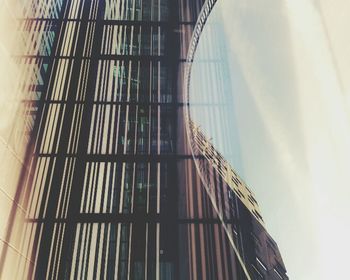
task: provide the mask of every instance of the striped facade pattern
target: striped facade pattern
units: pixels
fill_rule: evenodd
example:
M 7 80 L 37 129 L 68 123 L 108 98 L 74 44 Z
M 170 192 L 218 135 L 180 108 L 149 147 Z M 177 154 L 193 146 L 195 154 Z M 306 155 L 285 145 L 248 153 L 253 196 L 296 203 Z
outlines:
M 23 279 L 208 279 L 245 279 L 244 273 L 220 218 L 197 173 L 185 133 L 183 114 L 182 78 L 192 32 L 204 1 L 200 0 L 32 0 L 24 6 L 18 3 L 23 12 L 18 18 L 24 51 L 15 51 L 14 60 L 22 65 L 26 78 L 24 103 L 27 109 L 24 113 L 24 123 L 28 126 L 21 130 L 27 138 L 15 186 L 15 194 L 9 206 L 10 212 L 0 251 L 0 278 Z M 229 212 L 225 223 L 230 228 L 237 224 L 235 213 Z M 237 238 L 243 236 L 242 228 L 237 226 Z

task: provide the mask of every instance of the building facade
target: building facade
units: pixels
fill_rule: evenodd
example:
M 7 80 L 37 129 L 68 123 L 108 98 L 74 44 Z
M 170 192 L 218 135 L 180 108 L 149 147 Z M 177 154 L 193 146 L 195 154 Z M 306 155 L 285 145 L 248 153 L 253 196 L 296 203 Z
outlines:
M 0 260 L 0 279 L 241 279 L 288 279 L 278 248 L 266 231 L 255 198 L 220 154 L 195 124 L 189 124 L 200 152 L 197 156 L 208 179 L 203 179 L 193 158 L 193 148 L 188 142 L 184 112 L 186 104 L 183 94 L 183 84 L 197 18 L 205 20 L 216 1 L 188 0 L 54 0 L 50 1 L 30 1 L 24 6 L 20 29 L 28 48 L 14 57 L 18 63 L 35 65 L 36 71 L 25 70 L 33 75 L 26 86 L 31 98 L 24 100 L 32 113 L 24 112 L 31 118 L 27 148 L 10 207 L 5 231 L 3 235 Z

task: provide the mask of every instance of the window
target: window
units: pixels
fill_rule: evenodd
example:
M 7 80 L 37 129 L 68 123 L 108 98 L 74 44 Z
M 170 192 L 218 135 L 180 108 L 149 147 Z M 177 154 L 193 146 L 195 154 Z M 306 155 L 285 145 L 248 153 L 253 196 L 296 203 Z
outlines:
M 256 260 L 259 265 L 266 271 L 267 271 L 267 268 L 265 264 L 257 257 L 256 256 Z

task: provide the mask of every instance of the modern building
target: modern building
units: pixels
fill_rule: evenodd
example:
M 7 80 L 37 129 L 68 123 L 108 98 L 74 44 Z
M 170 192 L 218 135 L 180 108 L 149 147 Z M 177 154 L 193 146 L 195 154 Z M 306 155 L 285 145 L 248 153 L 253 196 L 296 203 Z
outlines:
M 32 0 L 27 3 L 17 2 L 20 8 L 19 29 L 25 48 L 12 58 L 29 78 L 21 80 L 27 125 L 19 131 L 28 137 L 15 183 L 8 198 L 7 224 L 1 236 L 0 267 L 0 279 L 168 279 L 238 279 L 288 279 L 277 245 L 267 233 L 256 201 L 250 190 L 196 124 L 187 119 L 184 87 L 188 62 L 198 43 L 200 31 L 216 1 L 198 0 L 58 0 L 36 1 Z M 192 142 L 188 142 L 186 126 L 194 137 Z

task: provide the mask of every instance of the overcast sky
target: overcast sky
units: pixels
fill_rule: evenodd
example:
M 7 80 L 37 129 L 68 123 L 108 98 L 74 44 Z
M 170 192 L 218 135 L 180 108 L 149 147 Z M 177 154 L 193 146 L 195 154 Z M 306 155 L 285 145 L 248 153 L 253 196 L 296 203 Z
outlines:
M 239 163 L 233 163 L 249 186 L 254 190 L 269 231 L 279 245 L 290 278 L 298 280 L 312 280 L 349 279 L 348 265 L 350 248 L 350 111 L 350 0 L 322 0 L 318 1 L 298 0 L 219 0 L 212 13 L 223 20 L 225 33 L 221 40 L 226 40 L 233 100 L 232 107 L 232 129 L 237 139 L 231 144 L 238 148 Z M 212 114 L 201 117 L 202 121 L 213 118 Z M 193 74 L 194 83 L 197 77 Z

